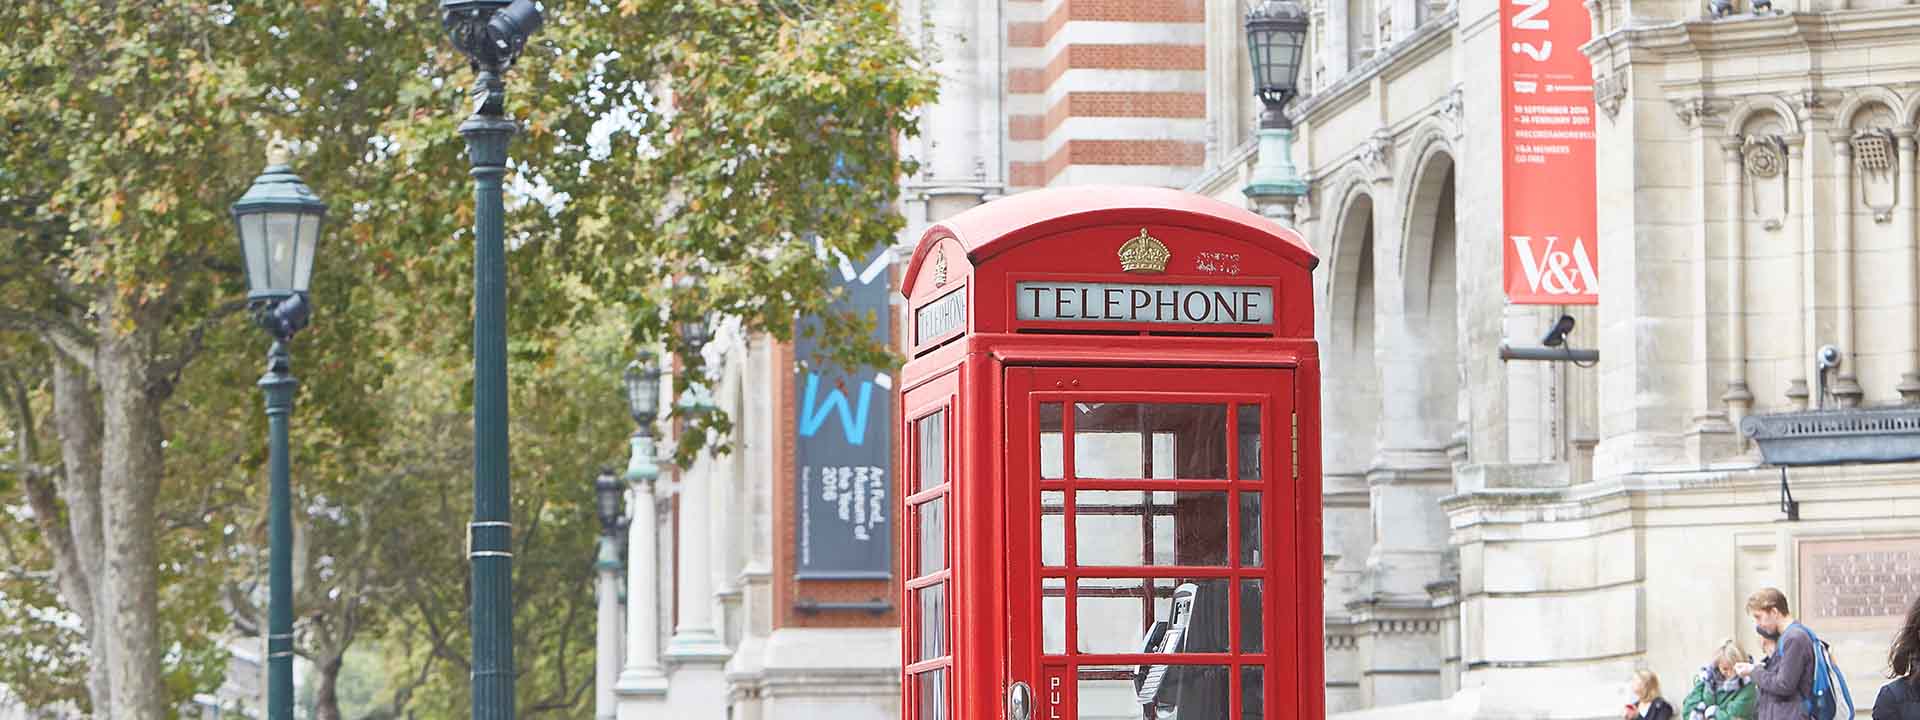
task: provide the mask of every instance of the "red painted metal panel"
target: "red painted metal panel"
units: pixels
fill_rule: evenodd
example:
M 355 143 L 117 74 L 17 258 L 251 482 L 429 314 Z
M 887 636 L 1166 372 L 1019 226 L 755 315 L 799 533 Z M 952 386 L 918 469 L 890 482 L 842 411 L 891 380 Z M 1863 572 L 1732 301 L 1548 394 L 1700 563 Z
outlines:
M 919 671 L 950 667 L 952 719 L 981 720 L 1005 717 L 1007 684 L 1016 679 L 1031 684 L 1035 719 L 1075 718 L 1080 665 L 1256 663 L 1265 667 L 1265 719 L 1324 717 L 1322 656 L 1318 348 L 1313 340 L 1312 269 L 1317 262 L 1297 235 L 1249 212 L 1204 198 L 1165 189 L 1079 188 L 1023 193 L 956 216 L 929 229 L 917 250 L 903 290 L 914 310 L 958 292 L 965 295 L 964 330 L 954 331 L 949 313 L 914 345 L 914 357 L 902 372 L 902 437 L 909 437 L 908 421 L 935 403 L 949 406 L 948 533 L 949 570 L 916 579 L 909 574 L 917 546 L 898 554 L 907 589 L 946 582 L 951 656 L 924 662 L 915 658 L 920 620 L 910 589 L 903 591 L 903 713 L 916 718 L 923 702 L 911 678 Z M 1115 401 L 1166 402 L 1205 397 L 1208 402 L 1261 404 L 1261 480 L 1237 482 L 1239 452 L 1230 452 L 1225 476 L 1184 479 L 1074 479 L 1073 452 L 1064 452 L 1064 479 L 1039 479 L 1037 403 L 1052 393 L 1058 400 L 1095 395 Z M 1080 567 L 1042 567 L 1039 492 L 1075 489 L 1221 491 L 1235 508 L 1240 491 L 1261 491 L 1263 562 L 1255 567 Z M 1041 577 L 1062 582 L 1051 594 L 1073 606 L 1081 578 L 1257 578 L 1263 581 L 1262 652 L 1249 654 L 1235 631 L 1227 653 L 1075 655 L 1075 612 L 1065 612 L 1068 655 L 1043 655 Z M 1271 288 L 1271 323 L 1227 324 L 1020 320 L 1013 302 L 1018 281 L 1032 279 L 1147 287 L 1159 284 Z M 1166 250 L 1161 272 L 1123 272 L 1118 249 L 1144 230 Z M 899 516 L 914 522 L 907 506 L 940 493 L 915 489 L 897 493 Z M 1239 560 L 1239 532 L 1228 532 L 1228 557 Z M 1228 597 L 1229 616 L 1238 618 L 1240 599 L 1236 584 Z M 1077 522 L 1074 502 L 1059 509 L 1067 528 Z M 1061 539 L 1066 559 L 1076 558 L 1071 531 Z M 1237 438 L 1238 412 L 1230 412 L 1225 432 Z M 1241 673 L 1231 671 L 1227 688 L 1241 690 Z M 1065 414 L 1063 437 L 1072 438 L 1072 413 Z

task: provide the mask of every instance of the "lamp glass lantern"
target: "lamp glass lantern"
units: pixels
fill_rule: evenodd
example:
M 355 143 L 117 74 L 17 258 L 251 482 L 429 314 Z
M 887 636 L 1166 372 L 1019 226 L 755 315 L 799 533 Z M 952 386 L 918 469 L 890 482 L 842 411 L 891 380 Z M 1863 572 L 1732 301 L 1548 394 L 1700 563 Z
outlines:
M 643 428 L 649 425 L 656 419 L 659 409 L 661 372 L 651 352 L 644 352 L 626 367 L 623 379 L 630 416 Z
M 595 481 L 596 507 L 603 535 L 612 536 L 617 533 L 623 515 L 621 506 L 623 486 L 611 468 L 602 468 Z
M 1268 113 L 1281 117 L 1272 118 L 1273 122 L 1284 122 L 1282 111 L 1286 103 L 1298 94 L 1298 77 L 1310 20 L 1304 7 L 1294 0 L 1266 0 L 1247 12 L 1245 24 L 1253 81 L 1256 92 L 1266 105 Z
M 316 248 L 328 206 L 290 169 L 287 151 L 276 146 L 268 155 L 268 165 L 231 209 L 239 237 L 249 284 L 248 300 L 275 302 L 294 295 L 303 295 L 308 291 Z

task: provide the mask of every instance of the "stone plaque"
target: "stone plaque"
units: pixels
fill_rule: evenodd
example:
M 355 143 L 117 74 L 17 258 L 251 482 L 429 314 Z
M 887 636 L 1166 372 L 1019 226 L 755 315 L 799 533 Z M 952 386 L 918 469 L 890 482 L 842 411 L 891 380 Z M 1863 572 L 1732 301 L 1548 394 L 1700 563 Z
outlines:
M 1889 630 L 1897 628 L 1908 605 L 1920 591 L 1920 536 L 1890 538 L 1801 541 L 1798 546 L 1799 594 L 1794 600 L 1796 613 L 1819 631 Z

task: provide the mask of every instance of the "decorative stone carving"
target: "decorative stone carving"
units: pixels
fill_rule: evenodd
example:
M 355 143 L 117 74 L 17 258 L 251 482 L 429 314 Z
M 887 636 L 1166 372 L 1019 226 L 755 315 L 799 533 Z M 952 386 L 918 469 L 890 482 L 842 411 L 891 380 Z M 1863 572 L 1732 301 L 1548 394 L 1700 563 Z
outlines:
M 1602 73 L 1594 77 L 1594 96 L 1596 105 L 1610 120 L 1616 116 L 1628 90 L 1628 74 L 1625 68 L 1619 68 L 1610 72 Z
M 1385 130 L 1379 130 L 1363 145 L 1357 158 L 1361 170 L 1372 180 L 1376 182 L 1390 181 L 1392 176 L 1391 167 L 1392 139 Z
M 1453 137 L 1458 140 L 1463 134 L 1463 121 L 1464 103 L 1463 90 L 1461 86 L 1457 84 L 1451 88 L 1437 113 L 1440 118 L 1450 123 Z
M 1890 222 L 1899 191 L 1896 175 L 1899 166 L 1895 157 L 1895 140 L 1890 128 L 1879 127 L 1856 131 L 1848 141 L 1851 151 L 1861 203 L 1873 211 L 1874 222 L 1882 224 Z
M 1674 112 L 1689 129 L 1696 129 L 1715 124 L 1722 111 L 1720 104 L 1704 97 L 1695 97 L 1675 100 L 1670 102 Z
M 1785 218 L 1789 212 L 1791 195 L 1786 170 L 1786 143 L 1777 135 L 1750 135 L 1745 138 L 1742 153 L 1743 165 L 1752 188 L 1749 193 L 1751 214 L 1762 219 L 1764 230 L 1776 231 L 1783 227 Z

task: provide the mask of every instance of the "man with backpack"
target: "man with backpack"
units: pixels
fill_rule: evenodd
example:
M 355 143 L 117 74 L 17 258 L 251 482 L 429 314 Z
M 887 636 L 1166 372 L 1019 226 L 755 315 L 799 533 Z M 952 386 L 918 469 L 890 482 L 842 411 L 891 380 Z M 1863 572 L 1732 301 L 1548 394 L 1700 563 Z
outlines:
M 1751 677 L 1758 689 L 1757 720 L 1833 720 L 1838 714 L 1834 687 L 1836 679 L 1842 696 L 1846 694 L 1845 682 L 1831 663 L 1826 647 L 1809 628 L 1795 621 L 1784 594 L 1776 588 L 1763 588 L 1749 597 L 1746 608 L 1756 623 L 1756 633 L 1775 642 L 1776 650 L 1759 664 L 1741 663 L 1734 667 L 1738 674 Z M 1846 697 L 1847 718 L 1854 717 L 1851 699 Z

